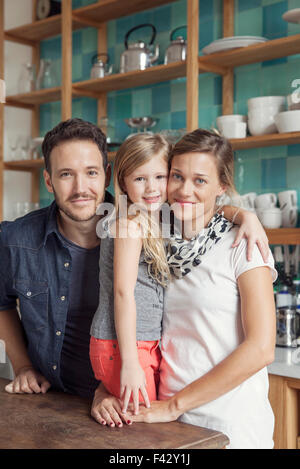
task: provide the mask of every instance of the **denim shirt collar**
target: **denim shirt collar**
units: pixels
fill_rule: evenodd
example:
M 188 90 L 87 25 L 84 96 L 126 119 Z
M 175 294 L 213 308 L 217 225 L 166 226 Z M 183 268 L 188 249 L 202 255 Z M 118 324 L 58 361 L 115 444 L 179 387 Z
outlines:
M 52 233 L 59 235 L 59 233 L 57 221 L 58 207 L 55 201 L 54 200 L 50 206 L 49 205 L 49 210 L 47 215 L 45 232 L 43 240 L 43 246 L 45 246 L 48 236 Z M 114 199 L 112 195 L 107 191 L 105 191 L 105 197 L 104 202 L 114 203 Z
M 43 246 L 45 246 L 47 239 L 50 234 L 54 232 L 54 233 L 58 234 L 58 230 L 57 217 L 58 207 L 55 201 L 54 200 L 50 206 L 49 205 L 49 210 L 47 215 L 46 226 L 45 232 L 43 240 Z

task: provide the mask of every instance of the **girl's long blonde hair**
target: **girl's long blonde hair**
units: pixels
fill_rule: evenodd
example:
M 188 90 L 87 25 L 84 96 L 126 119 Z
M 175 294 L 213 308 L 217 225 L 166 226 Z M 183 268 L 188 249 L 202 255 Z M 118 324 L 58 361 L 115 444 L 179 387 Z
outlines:
M 114 162 L 114 174 L 113 172 L 114 184 L 116 214 L 117 220 L 120 216 L 120 197 L 126 194 L 124 187 L 124 178 L 130 175 L 134 170 L 148 162 L 154 157 L 162 156 L 168 162 L 171 146 L 160 134 L 140 134 L 133 135 L 123 142 L 116 155 Z M 164 244 L 159 224 L 155 222 L 154 217 L 141 210 L 138 216 L 138 221 L 143 233 L 142 243 L 143 247 L 145 260 L 148 264 L 148 271 L 151 277 L 165 287 L 168 283 L 170 278 L 170 273 L 165 252 Z M 127 209 L 131 206 L 131 201 L 127 199 Z M 138 215 L 128 216 L 128 219 L 134 219 Z

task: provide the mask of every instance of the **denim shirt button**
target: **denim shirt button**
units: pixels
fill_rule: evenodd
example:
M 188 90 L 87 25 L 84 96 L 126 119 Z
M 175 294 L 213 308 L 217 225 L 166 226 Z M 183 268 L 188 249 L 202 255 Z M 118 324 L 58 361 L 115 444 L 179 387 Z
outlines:
M 65 268 L 68 268 L 70 264 L 68 263 L 70 262 L 65 262 L 64 265 Z
M 32 293 L 30 292 L 32 291 L 29 291 L 25 294 L 29 297 L 30 297 Z
M 56 331 L 56 335 L 59 336 L 61 335 L 61 331 L 57 330 L 59 331 Z
M 60 297 L 61 301 L 65 301 L 66 297 L 65 296 L 61 296 L 61 299 Z
M 57 369 L 57 365 L 53 365 L 52 367 L 54 371 L 55 370 Z

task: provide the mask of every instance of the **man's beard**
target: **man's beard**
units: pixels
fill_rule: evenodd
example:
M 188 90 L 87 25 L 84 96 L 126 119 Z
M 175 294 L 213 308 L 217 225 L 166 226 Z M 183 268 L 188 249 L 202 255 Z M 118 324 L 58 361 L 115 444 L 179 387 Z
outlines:
M 73 221 L 78 222 L 86 222 L 92 220 L 96 215 L 96 209 L 98 205 L 104 201 L 104 193 L 102 199 L 97 203 L 95 203 L 95 208 L 94 213 L 87 217 L 79 217 L 75 215 L 64 206 L 60 202 L 60 200 L 58 196 L 53 187 L 52 187 L 56 203 L 60 211 L 64 213 L 67 217 Z M 83 193 L 84 194 L 74 194 L 74 196 L 70 199 L 67 201 L 75 200 L 79 198 L 90 198 L 92 197 L 87 194 Z M 96 200 L 94 197 L 92 199 Z

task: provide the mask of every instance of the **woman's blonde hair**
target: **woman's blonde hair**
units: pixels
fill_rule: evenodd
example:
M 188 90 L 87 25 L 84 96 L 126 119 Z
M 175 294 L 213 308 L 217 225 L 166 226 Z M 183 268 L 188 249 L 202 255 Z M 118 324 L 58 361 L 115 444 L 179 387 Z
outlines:
M 165 138 L 159 134 L 155 134 L 139 133 L 131 136 L 123 142 L 116 155 L 114 162 L 114 170 L 113 174 L 114 184 L 116 213 L 117 219 L 120 217 L 120 196 L 126 195 L 124 179 L 139 167 L 147 163 L 154 157 L 162 156 L 168 164 L 171 146 Z M 143 233 L 142 240 L 145 260 L 148 264 L 148 271 L 151 277 L 165 287 L 168 283 L 170 278 L 170 273 L 166 257 L 163 239 L 161 233 L 159 222 L 156 222 L 153 217 L 141 210 L 138 215 L 128 216 L 129 220 L 138 217 L 138 221 Z M 131 205 L 131 201 L 127 198 L 127 209 Z

